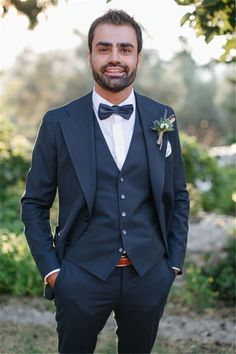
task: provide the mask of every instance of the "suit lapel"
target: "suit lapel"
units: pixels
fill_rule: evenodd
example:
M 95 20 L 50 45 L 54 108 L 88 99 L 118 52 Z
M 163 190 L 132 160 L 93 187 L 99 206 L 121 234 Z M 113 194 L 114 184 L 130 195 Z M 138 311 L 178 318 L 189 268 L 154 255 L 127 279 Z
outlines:
M 156 142 L 157 140 L 157 135 L 155 131 L 151 130 L 152 121 L 160 119 L 164 112 L 161 105 L 160 106 L 155 102 L 148 100 L 144 97 L 136 93 L 136 102 L 139 113 L 141 120 L 147 151 L 148 160 L 151 184 L 154 196 L 154 199 L 157 211 L 159 211 L 160 205 L 164 182 L 165 160 L 165 154 L 167 143 L 167 137 L 164 133 L 163 138 L 162 148 L 159 147 Z
M 66 110 L 69 115 L 68 119 L 64 119 L 60 121 L 61 126 L 66 144 L 75 170 L 78 178 L 88 206 L 90 214 L 91 215 L 92 210 L 95 197 L 96 182 L 95 159 L 94 125 L 93 118 L 93 114 L 92 95 L 90 93 L 67 107 Z

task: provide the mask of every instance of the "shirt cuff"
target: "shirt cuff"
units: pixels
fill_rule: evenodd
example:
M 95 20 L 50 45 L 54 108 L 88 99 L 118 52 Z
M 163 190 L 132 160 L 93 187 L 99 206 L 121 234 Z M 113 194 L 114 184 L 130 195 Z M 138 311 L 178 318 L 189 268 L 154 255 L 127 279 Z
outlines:
M 47 284 L 48 284 L 47 281 L 47 277 L 54 273 L 61 271 L 60 270 L 60 268 L 56 269 L 55 269 L 48 273 L 44 278 L 44 283 Z
M 177 267 L 172 266 L 172 269 L 177 270 L 179 272 L 176 274 L 180 274 L 181 272 L 181 270 Z

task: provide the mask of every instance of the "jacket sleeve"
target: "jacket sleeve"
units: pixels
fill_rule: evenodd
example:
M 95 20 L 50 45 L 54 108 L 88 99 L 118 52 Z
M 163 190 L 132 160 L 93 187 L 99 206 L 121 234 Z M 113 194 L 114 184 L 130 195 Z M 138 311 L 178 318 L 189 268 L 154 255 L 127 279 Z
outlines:
M 169 256 L 171 265 L 178 268 L 182 271 L 186 251 L 187 241 L 188 228 L 189 208 L 189 195 L 186 189 L 185 176 L 184 165 L 182 157 L 181 148 L 179 138 L 178 129 L 175 121 L 174 126 L 172 145 L 174 170 L 173 179 L 174 201 L 174 209 L 170 226 L 169 232 L 167 236 L 169 252 Z
M 45 116 L 41 124 L 33 151 L 31 167 L 27 175 L 25 191 L 21 199 L 22 209 L 21 215 L 25 228 L 25 234 L 32 254 L 43 278 L 52 270 L 61 267 L 53 244 L 53 240 L 50 223 L 50 211 L 55 197 L 57 186 L 57 159 L 56 148 L 52 117 L 52 113 L 48 112 Z

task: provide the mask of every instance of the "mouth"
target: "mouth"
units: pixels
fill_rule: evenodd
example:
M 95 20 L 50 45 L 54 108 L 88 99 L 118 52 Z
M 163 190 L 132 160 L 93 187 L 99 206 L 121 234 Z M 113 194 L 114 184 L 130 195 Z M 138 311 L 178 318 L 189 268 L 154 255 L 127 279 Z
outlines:
M 111 66 L 113 67 L 106 67 L 104 71 L 103 72 L 104 74 L 109 76 L 112 77 L 119 77 L 123 76 L 126 72 L 127 71 L 123 68 L 119 66 L 120 67 L 116 66 L 118 67 Z
M 105 74 L 112 77 L 119 77 L 124 75 L 125 73 L 125 71 L 124 70 L 119 68 L 120 69 L 116 69 L 113 68 L 105 70 L 104 74 Z

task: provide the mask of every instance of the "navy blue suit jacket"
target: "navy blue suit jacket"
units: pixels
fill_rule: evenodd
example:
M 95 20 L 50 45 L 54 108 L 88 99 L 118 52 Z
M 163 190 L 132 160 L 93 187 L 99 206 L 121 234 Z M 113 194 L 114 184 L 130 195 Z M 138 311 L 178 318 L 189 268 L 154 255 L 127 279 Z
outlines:
M 32 164 L 27 177 L 26 190 L 22 198 L 22 219 L 25 225 L 25 232 L 32 254 L 43 278 L 54 269 L 59 268 L 67 245 L 82 233 L 91 218 L 96 188 L 96 175 L 92 97 L 90 93 L 64 106 L 48 112 L 42 121 L 33 151 Z M 147 150 L 150 178 L 157 217 L 160 221 L 164 245 L 172 265 L 182 269 L 185 255 L 188 227 L 189 199 L 185 184 L 184 170 L 177 127 L 175 121 L 173 132 L 164 133 L 162 148 L 158 147 L 156 133 L 150 129 L 153 120 L 159 120 L 167 109 L 168 117 L 174 111 L 169 107 L 139 94 L 135 93 L 137 107 L 139 111 Z M 49 212 L 54 200 L 57 189 L 59 200 L 59 219 L 55 234 L 56 248 L 54 246 L 50 223 Z M 172 153 L 166 158 L 167 141 L 171 143 Z

